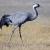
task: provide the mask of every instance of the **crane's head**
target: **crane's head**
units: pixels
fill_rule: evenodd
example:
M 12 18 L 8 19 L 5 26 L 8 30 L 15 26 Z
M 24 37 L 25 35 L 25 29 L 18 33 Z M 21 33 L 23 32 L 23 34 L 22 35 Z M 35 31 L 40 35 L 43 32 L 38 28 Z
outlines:
M 41 6 L 40 5 L 36 3 L 34 5 L 33 3 L 33 8 L 37 8 Z

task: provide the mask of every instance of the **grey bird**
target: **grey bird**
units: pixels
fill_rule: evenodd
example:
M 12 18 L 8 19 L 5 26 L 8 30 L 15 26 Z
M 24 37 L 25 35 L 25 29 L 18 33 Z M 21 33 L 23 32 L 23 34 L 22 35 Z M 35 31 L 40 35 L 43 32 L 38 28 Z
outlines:
M 22 40 L 21 29 L 21 25 L 25 23 L 26 22 L 35 20 L 38 16 L 38 13 L 36 9 L 36 7 L 37 9 L 40 5 L 36 3 L 34 4 L 33 5 L 33 14 L 29 12 L 17 12 L 11 15 L 6 15 L 8 14 L 3 15 L 0 21 L 0 27 L 2 30 L 2 26 L 6 25 L 8 27 L 10 25 L 18 26 L 19 28 L 19 32 L 21 40 Z M 17 27 L 16 26 L 12 32 L 12 34 L 10 40 L 11 40 L 13 34 Z

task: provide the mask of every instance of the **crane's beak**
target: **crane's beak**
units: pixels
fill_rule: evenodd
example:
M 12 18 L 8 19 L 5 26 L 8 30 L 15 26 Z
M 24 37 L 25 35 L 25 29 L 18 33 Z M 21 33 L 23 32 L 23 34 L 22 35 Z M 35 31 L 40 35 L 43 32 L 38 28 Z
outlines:
M 40 7 L 40 4 L 38 4 L 38 7 Z

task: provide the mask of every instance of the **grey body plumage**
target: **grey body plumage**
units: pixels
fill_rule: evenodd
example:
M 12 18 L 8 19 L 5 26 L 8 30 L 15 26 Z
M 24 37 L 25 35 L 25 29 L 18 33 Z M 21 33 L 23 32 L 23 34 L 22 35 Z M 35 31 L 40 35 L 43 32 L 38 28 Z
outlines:
M 39 4 L 33 4 L 33 14 L 29 12 L 17 12 L 14 14 L 10 15 L 6 15 L 2 16 L 1 20 L 0 21 L 0 27 L 1 29 L 3 25 L 9 26 L 10 25 L 15 25 L 13 26 L 17 25 L 19 27 L 19 31 L 21 40 L 22 40 L 21 31 L 20 32 L 21 26 L 21 25 L 28 21 L 31 21 L 36 19 L 38 15 L 38 13 L 36 9 L 38 6 L 39 8 Z M 13 33 L 11 34 L 13 34 L 15 30 L 13 30 Z M 11 35 L 11 37 L 12 37 L 12 36 Z M 11 41 L 11 38 L 10 39 Z

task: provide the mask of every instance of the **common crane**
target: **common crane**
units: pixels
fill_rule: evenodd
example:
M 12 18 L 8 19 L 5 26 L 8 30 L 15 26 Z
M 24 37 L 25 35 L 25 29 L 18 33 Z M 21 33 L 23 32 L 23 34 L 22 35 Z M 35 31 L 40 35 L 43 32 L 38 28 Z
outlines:
M 0 21 L 0 27 L 2 30 L 2 26 L 5 25 L 8 27 L 10 25 L 18 26 L 19 28 L 19 32 L 21 40 L 22 40 L 21 29 L 21 25 L 25 23 L 26 22 L 35 20 L 38 16 L 38 11 L 37 13 L 36 7 L 37 9 L 40 5 L 36 3 L 37 4 L 33 4 L 33 14 L 29 12 L 18 12 L 11 15 L 6 15 L 8 14 L 3 15 Z M 12 34 L 10 39 L 10 41 L 14 32 L 17 27 L 16 26 L 12 32 Z

